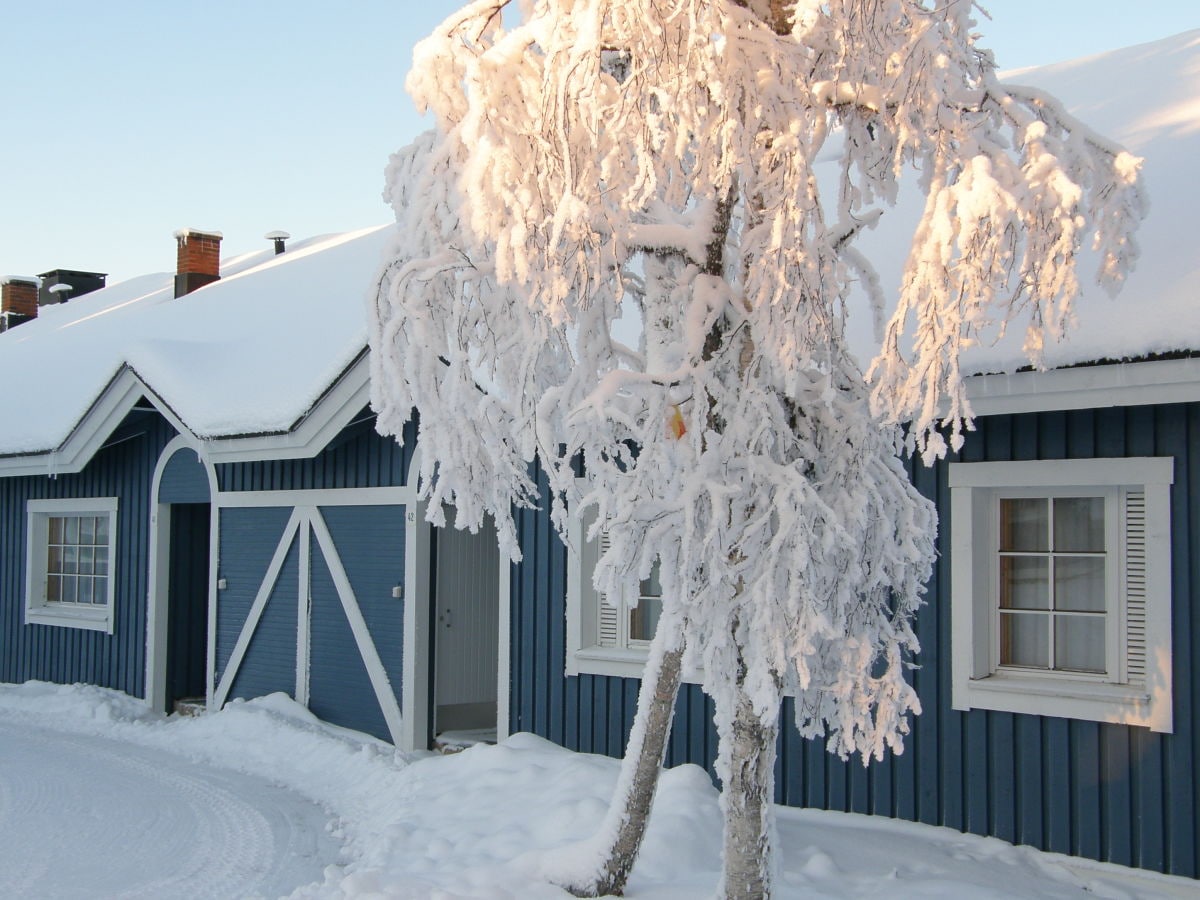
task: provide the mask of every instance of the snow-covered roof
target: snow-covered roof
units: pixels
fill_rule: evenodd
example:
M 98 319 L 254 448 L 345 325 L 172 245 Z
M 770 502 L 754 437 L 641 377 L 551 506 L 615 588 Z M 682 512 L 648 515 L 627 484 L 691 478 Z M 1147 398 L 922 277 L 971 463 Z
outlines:
M 1115 300 L 1094 283 L 1095 262 L 1086 260 L 1080 274 L 1083 291 L 1076 304 L 1077 325 L 1062 343 L 1045 346 L 1045 366 L 1060 367 L 1103 360 L 1137 359 L 1157 354 L 1200 350 L 1200 246 L 1193 223 L 1200 205 L 1200 180 L 1194 172 L 1200 156 L 1200 29 L 1161 40 L 1068 62 L 1001 73 L 1004 81 L 1040 88 L 1059 98 L 1085 124 L 1145 159 L 1142 173 L 1151 208 L 1137 235 L 1142 257 Z M 863 235 L 860 248 L 880 269 L 884 289 L 898 284 L 914 215 L 906 227 L 904 202 L 899 209 L 888 212 L 877 231 Z M 1022 352 L 1023 327 L 1010 327 L 1006 336 L 991 345 L 972 348 L 964 361 L 964 372 L 1009 372 L 1029 364 Z M 865 366 L 878 349 L 870 316 L 864 313 L 851 322 L 852 346 Z M 887 217 L 899 220 L 889 230 Z
M 192 433 L 203 439 L 286 432 L 295 427 L 363 351 L 366 343 L 365 301 L 391 226 L 295 242 L 279 257 L 269 249 L 227 260 L 220 280 L 176 300 L 171 272 L 135 278 L 41 310 L 38 318 L 0 336 L 0 456 L 47 453 L 60 447 L 119 373 L 131 369 Z M 1077 61 L 1007 73 L 1010 80 L 1048 89 L 1089 125 L 1142 156 L 1152 211 L 1139 234 L 1143 257 L 1116 300 L 1092 286 L 1078 302 L 1079 326 L 1065 343 L 1045 349 L 1048 366 L 1200 349 L 1200 258 L 1192 222 L 1200 203 L 1200 181 L 1192 172 L 1200 155 L 1200 35 L 1198 31 Z M 1024 365 L 1019 329 L 995 345 L 973 349 L 969 364 L 973 371 L 1009 371 Z M 904 246 L 886 227 L 864 236 L 863 250 L 875 260 L 887 285 L 897 283 Z M 865 364 L 875 353 L 869 314 L 851 322 L 854 347 Z M 905 210 L 888 215 L 902 222 Z
M 380 227 L 297 242 L 278 257 L 269 249 L 226 260 L 220 280 L 177 299 L 173 295 L 173 272 L 140 276 L 40 310 L 38 318 L 0 335 L 0 447 L 1 455 L 47 452 L 59 447 L 118 373 L 131 369 L 193 434 L 205 438 L 289 431 L 362 353 L 366 343 L 365 300 L 391 226 Z

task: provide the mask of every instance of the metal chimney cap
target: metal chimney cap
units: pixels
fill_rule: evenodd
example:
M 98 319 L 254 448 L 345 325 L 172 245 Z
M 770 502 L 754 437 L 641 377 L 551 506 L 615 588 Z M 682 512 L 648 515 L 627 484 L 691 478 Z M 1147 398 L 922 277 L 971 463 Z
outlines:
M 280 230 L 276 230 L 267 233 L 264 238 L 273 242 L 275 255 L 279 255 L 285 253 L 285 241 L 291 237 L 287 232 Z

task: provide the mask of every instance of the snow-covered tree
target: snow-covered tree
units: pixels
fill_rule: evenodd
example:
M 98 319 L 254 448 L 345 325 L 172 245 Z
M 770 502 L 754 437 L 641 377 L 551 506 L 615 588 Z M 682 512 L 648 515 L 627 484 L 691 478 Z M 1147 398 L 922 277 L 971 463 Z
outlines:
M 725 895 L 769 895 L 772 774 L 781 697 L 794 694 L 797 728 L 841 755 L 897 752 L 919 703 L 904 674 L 918 643 L 910 624 L 932 564 L 935 514 L 909 483 L 899 457 L 907 448 L 931 460 L 959 443 L 969 413 L 958 363 L 960 351 L 1022 315 L 1030 360 L 1072 320 L 1081 245 L 1091 236 L 1103 281 L 1116 285 L 1136 254 L 1130 235 L 1141 213 L 1136 160 L 1089 131 L 1047 96 L 997 83 L 990 54 L 976 47 L 971 3 L 944 0 L 474 0 L 418 46 L 407 86 L 419 105 L 436 113 L 436 129 L 393 158 L 386 191 L 400 224 L 372 313 L 372 391 L 381 431 L 394 434 L 418 411 L 422 489 L 434 522 L 451 502 L 459 528 L 495 516 L 503 550 L 519 558 L 510 507 L 538 502 L 529 467 L 536 458 L 550 481 L 555 525 L 587 510 L 610 537 L 594 578 L 604 596 L 637 596 L 636 585 L 658 563 L 664 598 L 621 785 L 597 852 L 595 870 L 568 879 L 581 891 L 619 890 L 637 847 L 628 802 L 649 804 L 682 665 L 694 667 L 715 702 L 726 831 Z M 879 279 L 855 243 L 896 201 L 902 175 L 926 198 L 889 322 Z M 856 285 L 868 294 L 881 327 L 881 351 L 866 378 L 847 348 L 845 326 Z M 613 864 L 614 844 L 629 858 Z

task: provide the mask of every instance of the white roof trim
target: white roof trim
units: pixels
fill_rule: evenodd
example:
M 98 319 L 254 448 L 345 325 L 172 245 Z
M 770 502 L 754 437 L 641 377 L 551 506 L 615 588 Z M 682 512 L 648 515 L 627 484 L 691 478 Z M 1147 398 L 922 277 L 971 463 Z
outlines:
M 111 380 L 61 445 L 53 450 L 0 458 L 0 478 L 27 475 L 50 475 L 77 473 L 87 465 L 137 403 L 144 398 L 150 402 L 180 434 L 194 436 L 167 404 L 129 366 L 123 366 Z
M 0 458 L 0 477 L 70 474 L 82 471 L 140 399 L 147 399 L 180 434 L 187 437 L 209 464 L 274 459 L 310 458 L 320 452 L 369 402 L 368 360 L 365 352 L 333 385 L 290 431 L 278 434 L 224 438 L 199 438 L 135 371 L 125 365 L 112 379 L 58 449 Z
M 1160 404 L 1200 401 L 1200 357 L 1105 364 L 1051 370 L 977 376 L 967 380 L 967 394 L 975 416 Z
M 322 451 L 353 419 L 369 402 L 369 366 L 367 356 L 364 352 L 290 431 L 285 433 L 245 437 L 215 438 L 204 440 L 205 457 L 215 464 L 262 460 L 310 458 Z

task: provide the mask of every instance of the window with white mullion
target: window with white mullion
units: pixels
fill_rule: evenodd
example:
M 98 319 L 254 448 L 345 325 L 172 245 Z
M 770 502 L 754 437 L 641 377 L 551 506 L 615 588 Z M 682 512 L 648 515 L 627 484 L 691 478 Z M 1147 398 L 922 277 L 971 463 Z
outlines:
M 108 516 L 51 516 L 47 518 L 48 539 L 46 551 L 46 602 L 88 607 L 108 602 L 107 584 L 109 556 L 108 533 L 109 523 Z
M 983 709 L 1145 726 L 1163 734 L 1173 731 L 1172 670 L 1171 490 L 1175 463 L 1169 456 L 949 464 L 950 507 L 952 703 L 955 710 Z
M 998 668 L 1049 671 L 1103 678 L 1113 676 L 1117 662 L 1113 651 L 1117 643 L 1111 632 L 1115 620 L 1116 602 L 1111 561 L 1116 515 L 1113 491 L 1076 493 L 1000 496 L 997 508 L 998 566 L 994 654 Z
M 662 594 L 658 564 L 626 595 L 616 598 L 608 598 L 594 588 L 593 575 L 599 559 L 610 547 L 609 535 L 603 529 L 590 541 L 586 535 L 593 521 L 580 516 L 572 521 L 569 528 L 568 578 L 566 612 L 566 674 L 640 677 L 661 614 Z
M 659 567 L 657 561 L 648 578 L 641 580 L 636 604 L 625 600 L 614 604 L 602 596 L 597 606 L 597 644 L 603 647 L 647 647 L 653 637 L 661 611 L 662 593 L 659 577 Z M 599 537 L 601 554 L 608 551 L 610 536 L 605 532 Z
M 639 594 L 637 604 L 629 608 L 625 620 L 628 628 L 627 641 L 630 646 L 647 646 L 654 637 L 662 607 L 662 593 L 659 564 L 656 559 L 649 577 L 640 582 Z
M 64 626 L 112 632 L 115 595 L 114 574 L 117 497 L 31 500 L 27 502 L 27 539 L 25 618 L 27 624 Z

